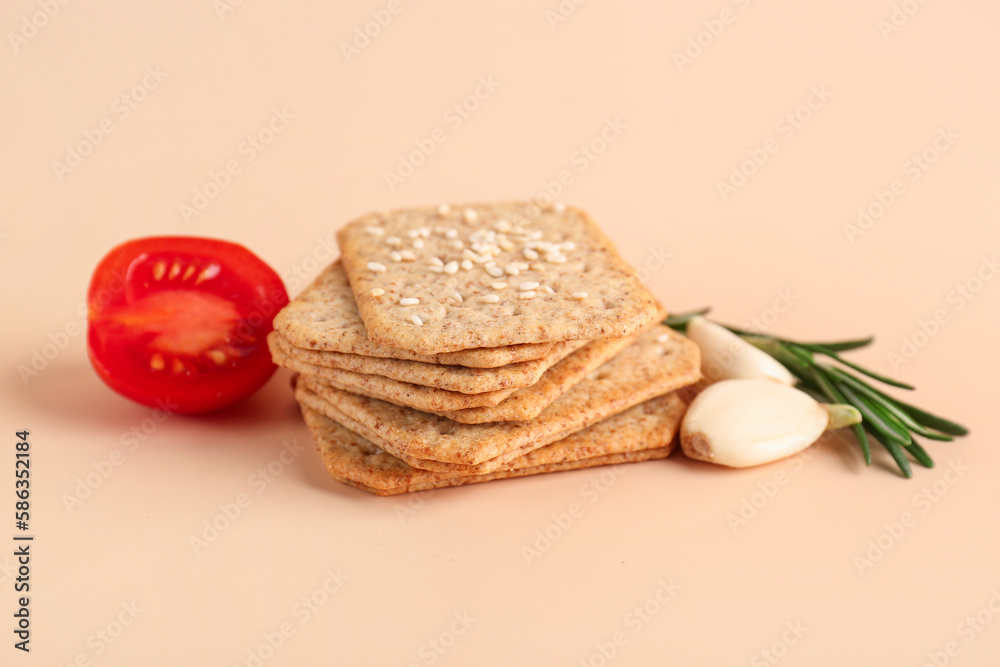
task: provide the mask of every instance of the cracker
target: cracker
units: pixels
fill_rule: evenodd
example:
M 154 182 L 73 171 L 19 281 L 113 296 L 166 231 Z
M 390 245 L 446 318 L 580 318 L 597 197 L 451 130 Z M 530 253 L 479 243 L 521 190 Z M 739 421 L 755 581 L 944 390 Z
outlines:
M 699 377 L 700 354 L 696 345 L 665 326 L 657 325 L 553 402 L 531 421 L 478 424 L 461 424 L 446 418 L 312 383 L 305 377 L 300 379 L 297 395 L 300 401 L 326 414 L 395 456 L 418 468 L 479 474 L 493 472 L 510 460 L 621 412 L 637 404 L 695 382 Z
M 322 271 L 309 286 L 276 315 L 273 328 L 296 348 L 361 355 L 370 357 L 398 359 L 482 368 L 498 367 L 543 357 L 552 347 L 552 343 L 513 345 L 457 351 L 435 355 L 424 355 L 375 343 L 369 340 L 346 275 L 339 260 Z
M 326 369 L 335 369 L 368 375 L 378 375 L 402 382 L 470 394 L 530 386 L 536 383 L 543 373 L 572 351 L 585 345 L 587 341 L 571 341 L 555 344 L 542 358 L 494 368 L 473 368 L 457 365 L 446 365 L 399 359 L 379 358 L 325 351 L 321 352 L 296 348 L 275 331 L 268 336 L 268 343 L 272 350 L 280 348 L 282 359 L 290 359 L 316 371 L 299 370 L 323 377 Z M 280 356 L 273 354 L 276 359 Z
M 312 434 L 324 464 L 334 479 L 378 495 L 389 495 L 462 485 L 500 479 L 667 457 L 676 443 L 674 439 L 686 406 L 672 393 L 651 400 L 567 437 L 515 459 L 499 470 L 489 474 L 467 475 L 427 471 L 412 467 L 315 410 L 303 405 L 303 416 Z
M 544 210 L 532 217 L 536 205 L 520 202 L 458 206 L 443 212 L 434 206 L 365 215 L 338 231 L 343 263 L 370 341 L 424 354 L 436 354 L 464 349 L 626 336 L 656 317 L 655 301 L 611 243 L 585 213 L 573 208 Z

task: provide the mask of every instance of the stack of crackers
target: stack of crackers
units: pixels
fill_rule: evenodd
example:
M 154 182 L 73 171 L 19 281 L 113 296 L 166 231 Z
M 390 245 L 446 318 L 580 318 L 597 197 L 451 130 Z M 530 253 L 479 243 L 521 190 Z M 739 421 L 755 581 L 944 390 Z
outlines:
M 665 314 L 612 244 L 583 211 L 558 205 L 542 209 L 527 202 L 417 208 L 365 215 L 337 233 L 342 256 L 277 315 L 269 343 L 275 363 L 297 372 L 296 398 L 331 476 L 372 493 L 387 495 L 539 473 L 667 457 L 686 406 L 675 392 L 699 380 L 699 352 L 693 343 L 659 323 Z

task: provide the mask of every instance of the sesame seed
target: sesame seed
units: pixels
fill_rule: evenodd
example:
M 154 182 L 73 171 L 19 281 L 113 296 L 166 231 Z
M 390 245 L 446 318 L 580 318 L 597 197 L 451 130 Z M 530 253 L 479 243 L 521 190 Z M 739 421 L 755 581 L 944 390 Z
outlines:
M 431 233 L 431 228 L 426 226 L 418 229 L 418 234 L 425 239 L 429 237 Z
M 442 267 L 444 266 L 444 264 L 440 258 L 436 257 L 432 257 L 429 261 L 431 265 Z
M 546 269 L 545 265 L 537 262 L 530 264 L 530 270 L 544 272 Z
M 491 287 L 494 289 L 503 289 L 507 287 L 508 283 L 500 281 L 499 281 L 491 283 Z
M 526 271 L 530 268 L 530 264 L 527 262 L 513 262 L 512 264 L 522 271 Z
M 497 294 L 490 294 L 482 297 L 482 301 L 488 303 L 495 303 L 499 302 L 500 298 Z
M 535 290 L 539 285 L 539 283 L 534 281 L 527 281 L 520 284 L 519 289 L 522 291 Z
M 546 256 L 546 261 L 557 264 L 562 264 L 566 263 L 567 259 L 565 256 L 559 253 L 552 253 Z
M 588 293 L 586 292 L 576 292 L 572 294 L 573 299 L 582 300 L 588 298 Z
M 542 238 L 543 234 L 542 230 L 532 230 L 527 232 L 528 236 L 533 240 L 537 240 Z
M 505 238 L 499 240 L 498 244 L 501 249 L 505 251 L 513 251 L 515 247 L 513 243 Z
M 573 241 L 568 241 L 561 244 L 561 250 L 571 251 L 576 249 L 576 245 Z
M 450 211 L 450 205 L 446 203 L 442 203 L 438 208 L 438 214 L 443 216 L 447 215 Z
M 418 326 L 422 326 L 423 325 L 423 321 L 422 320 L 419 316 L 415 315 L 413 316 L 412 316 L 411 320 L 414 324 Z
M 530 260 L 534 260 L 538 259 L 539 255 L 534 249 L 530 248 L 525 248 L 523 251 L 523 255 Z
M 370 234 L 376 236 L 380 236 L 384 235 L 384 229 L 379 227 L 371 226 L 367 226 L 366 231 Z
M 463 298 L 461 294 L 457 291 L 453 293 L 452 297 L 456 299 L 459 303 L 463 302 Z
M 536 296 L 536 292 L 532 290 L 521 292 L 517 295 L 521 299 L 530 299 Z
M 466 222 L 472 222 L 476 220 L 478 216 L 475 210 L 470 208 L 466 208 L 463 212 L 463 217 Z
M 412 251 L 407 249 L 400 252 L 401 258 L 404 261 L 416 261 L 416 256 Z
M 390 253 L 390 257 L 394 262 L 398 262 L 402 261 L 402 257 L 399 251 L 393 251 Z
M 565 204 L 561 202 L 556 202 L 553 207 L 554 209 L 557 213 L 561 213 L 565 212 L 566 208 Z
M 419 235 L 419 230 L 417 229 L 412 229 L 407 232 L 407 236 L 411 239 L 416 239 Z
M 422 249 L 426 246 L 422 238 L 418 238 L 413 241 L 413 248 L 418 249 Z
M 473 264 L 470 260 L 466 259 L 460 263 L 460 265 L 462 269 L 467 271 L 472 269 L 473 268 Z
M 547 293 L 551 294 L 556 293 L 554 289 L 547 285 L 541 287 L 541 289 Z
M 660 344 L 665 343 L 669 341 L 670 339 L 670 334 L 666 333 L 664 333 L 657 337 L 657 342 L 662 343 Z
M 417 298 L 401 298 L 399 301 L 399 305 L 404 306 L 418 305 L 421 301 Z
M 370 293 L 371 296 L 376 297 L 380 296 L 384 294 L 384 289 L 380 288 L 373 288 Z
M 493 277 L 498 278 L 504 275 L 504 271 L 499 267 L 494 265 L 486 267 L 486 270 L 489 275 Z
M 453 274 L 457 272 L 459 265 L 457 261 L 451 261 L 445 264 L 443 269 L 445 273 L 449 274 Z
M 391 246 L 397 246 L 402 244 L 402 240 L 396 236 L 392 236 L 385 239 L 386 243 Z
M 505 219 L 501 219 L 494 224 L 494 229 L 500 232 L 507 232 L 511 230 L 512 226 L 509 221 Z
M 445 233 L 445 237 L 449 239 L 454 239 L 458 236 L 458 231 L 455 229 L 448 229 Z
M 441 226 L 438 226 L 434 227 L 434 232 L 442 235 L 446 234 L 449 229 L 448 227 Z
M 368 262 L 367 267 L 370 270 L 376 272 L 384 272 L 387 270 L 385 265 L 375 262 Z
M 443 267 L 435 266 L 432 265 L 427 268 L 433 273 L 437 273 L 439 274 L 444 272 L 444 271 Z
M 457 250 L 461 250 L 464 248 L 464 244 L 461 240 L 457 239 L 453 239 L 455 240 L 452 240 L 452 247 Z
M 519 269 L 516 265 L 512 263 L 513 264 L 508 264 L 505 268 L 507 274 L 515 276 L 519 274 Z

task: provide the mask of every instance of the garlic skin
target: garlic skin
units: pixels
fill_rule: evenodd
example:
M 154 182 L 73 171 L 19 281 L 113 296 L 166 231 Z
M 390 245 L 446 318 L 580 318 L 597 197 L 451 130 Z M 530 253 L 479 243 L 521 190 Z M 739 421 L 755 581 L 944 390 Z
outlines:
M 752 379 L 767 380 L 789 386 L 795 385 L 796 378 L 779 362 L 768 354 L 748 343 L 727 329 L 700 316 L 695 316 L 688 322 L 686 335 L 702 349 L 702 376 L 710 381 L 719 381 L 729 379 Z
M 690 458 L 738 468 L 760 465 L 796 454 L 815 442 L 829 426 L 831 413 L 827 408 L 802 391 L 770 380 L 750 379 L 729 379 L 710 385 L 693 400 L 682 422 L 680 437 L 683 451 Z

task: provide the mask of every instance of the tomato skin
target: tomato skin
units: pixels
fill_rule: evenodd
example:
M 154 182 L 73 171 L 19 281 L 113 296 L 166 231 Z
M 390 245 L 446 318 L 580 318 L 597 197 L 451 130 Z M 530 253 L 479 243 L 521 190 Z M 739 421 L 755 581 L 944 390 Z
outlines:
M 106 384 L 121 395 L 148 406 L 179 413 L 199 413 L 220 409 L 244 399 L 261 387 L 276 370 L 265 342 L 275 314 L 288 303 L 288 294 L 278 274 L 245 247 L 225 241 L 194 237 L 151 237 L 131 240 L 112 249 L 96 267 L 88 291 L 88 355 L 95 370 Z

